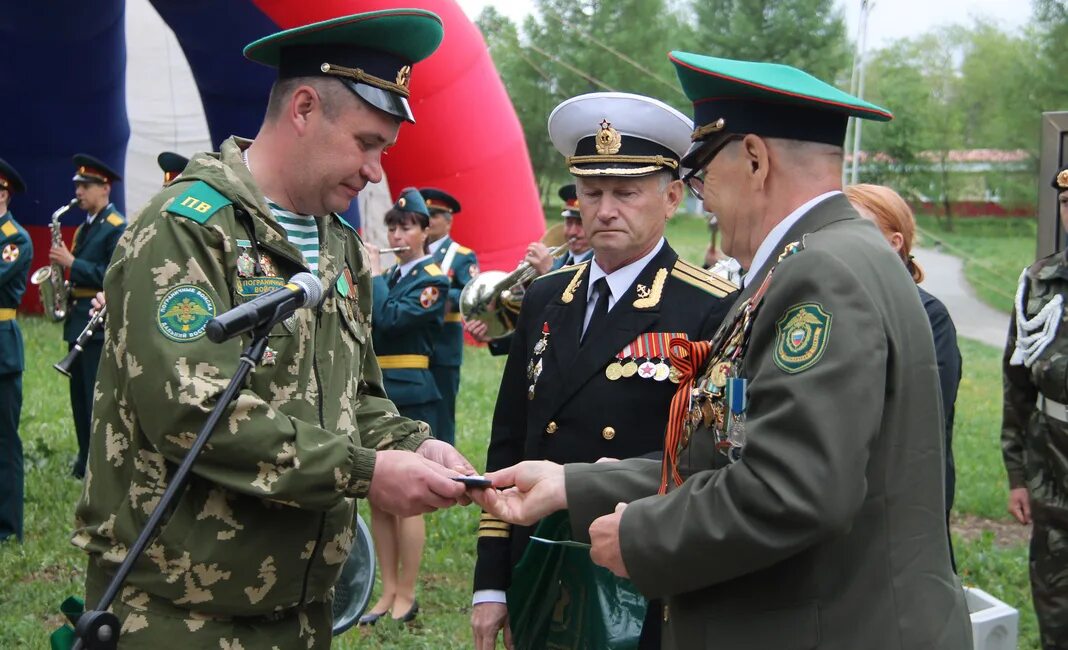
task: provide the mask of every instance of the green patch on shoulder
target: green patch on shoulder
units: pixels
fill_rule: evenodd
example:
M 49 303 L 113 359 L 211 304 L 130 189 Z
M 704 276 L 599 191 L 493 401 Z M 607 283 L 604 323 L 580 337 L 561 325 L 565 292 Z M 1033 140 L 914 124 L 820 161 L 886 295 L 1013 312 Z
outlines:
M 833 316 L 824 310 L 820 304 L 808 302 L 796 305 L 786 310 L 782 317 L 776 323 L 776 347 L 774 359 L 777 366 L 785 372 L 795 374 L 810 368 L 820 360 L 827 346 Z
M 230 200 L 216 190 L 210 185 L 203 181 L 196 181 L 182 194 L 178 195 L 166 209 L 167 211 L 193 220 L 203 225 L 215 212 L 224 207 L 233 204 Z
M 170 340 L 183 343 L 197 340 L 205 334 L 207 324 L 216 315 L 216 308 L 210 296 L 203 290 L 195 285 L 183 284 L 174 287 L 163 296 L 158 305 L 157 314 L 158 329 Z

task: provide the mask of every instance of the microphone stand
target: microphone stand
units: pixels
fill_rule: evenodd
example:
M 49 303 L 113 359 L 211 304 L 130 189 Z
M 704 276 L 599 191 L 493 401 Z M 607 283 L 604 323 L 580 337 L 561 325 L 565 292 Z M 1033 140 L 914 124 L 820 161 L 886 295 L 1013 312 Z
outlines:
M 203 426 L 154 510 L 94 609 L 85 611 L 79 618 L 75 630 L 77 640 L 72 650 L 117 650 L 120 628 L 118 617 L 107 610 L 117 595 L 122 584 L 153 537 L 173 502 L 179 497 L 185 486 L 194 463 L 226 409 L 236 398 L 250 372 L 261 360 L 267 346 L 269 332 L 282 318 L 277 315 L 251 332 L 253 336 L 249 345 L 242 352 L 237 370 Z

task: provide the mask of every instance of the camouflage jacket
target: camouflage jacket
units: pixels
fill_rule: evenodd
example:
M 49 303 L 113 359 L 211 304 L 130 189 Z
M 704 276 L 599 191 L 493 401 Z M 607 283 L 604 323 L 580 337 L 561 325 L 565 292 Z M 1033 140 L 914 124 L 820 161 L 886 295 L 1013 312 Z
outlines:
M 323 279 L 325 298 L 317 310 L 302 309 L 271 332 L 267 354 L 221 422 L 196 463 L 188 488 L 131 574 L 128 584 L 184 609 L 215 616 L 263 615 L 328 597 L 353 541 L 354 499 L 367 495 L 378 449 L 414 449 L 428 437 L 426 425 L 399 417 L 382 388 L 382 374 L 371 345 L 371 277 L 366 253 L 356 233 L 335 215 L 319 218 L 319 277 Z M 203 336 L 208 319 L 275 287 L 296 272 L 307 270 L 301 253 L 288 242 L 243 163 L 240 151 L 249 143 L 230 138 L 216 155 L 196 155 L 180 178 L 152 199 L 121 239 L 105 281 L 108 309 L 105 343 L 96 389 L 89 467 L 77 512 L 73 543 L 87 551 L 98 566 L 111 570 L 123 559 L 234 371 L 248 335 L 216 345 Z
M 1035 407 L 1039 395 L 1062 404 L 1068 404 L 1068 308 L 1061 315 L 1055 338 L 1028 369 L 1023 365 L 1010 365 L 1009 360 L 1016 345 L 1017 333 L 1015 309 L 1012 318 L 1003 362 L 1004 392 L 1002 438 L 1002 450 L 1011 488 L 1027 486 L 1032 500 L 1041 506 L 1068 509 L 1068 422 L 1050 416 Z M 1026 317 L 1031 318 L 1058 293 L 1068 299 L 1068 261 L 1065 250 L 1035 262 L 1028 270 L 1025 300 Z

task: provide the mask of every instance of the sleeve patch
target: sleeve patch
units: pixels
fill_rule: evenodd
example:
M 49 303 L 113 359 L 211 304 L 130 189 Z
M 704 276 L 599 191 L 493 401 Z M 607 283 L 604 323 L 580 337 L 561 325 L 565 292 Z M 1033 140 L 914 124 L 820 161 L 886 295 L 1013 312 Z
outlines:
M 433 286 L 428 286 L 421 291 L 420 298 L 420 303 L 424 309 L 428 309 L 436 303 L 439 297 L 440 293 L 438 288 Z
M 4 263 L 13 263 L 19 258 L 20 250 L 18 246 L 12 243 L 4 246 L 0 259 Z
M 790 374 L 799 373 L 813 366 L 819 361 L 826 349 L 832 321 L 832 315 L 824 310 L 820 304 L 811 302 L 796 305 L 788 309 L 776 323 L 776 345 L 774 361 L 781 370 Z
M 233 203 L 208 184 L 202 181 L 197 181 L 186 192 L 176 197 L 168 207 L 166 211 L 188 218 L 198 223 L 203 224 L 220 209 Z
M 184 284 L 176 286 L 166 293 L 160 301 L 157 308 L 157 320 L 158 328 L 165 337 L 173 341 L 183 343 L 197 340 L 205 334 L 208 322 L 214 318 L 216 310 L 213 300 L 205 291 L 195 285 Z

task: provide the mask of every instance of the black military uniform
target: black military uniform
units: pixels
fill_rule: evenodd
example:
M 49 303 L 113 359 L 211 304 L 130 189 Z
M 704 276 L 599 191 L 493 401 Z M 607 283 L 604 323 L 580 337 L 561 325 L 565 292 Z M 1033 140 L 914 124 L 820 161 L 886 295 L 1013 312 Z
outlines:
M 64 327 L 64 338 L 70 349 L 90 320 L 91 300 L 102 289 L 104 276 L 119 238 L 125 230 L 126 221 L 111 202 L 98 213 L 91 216 L 77 229 L 71 251 L 75 258 L 70 270 L 70 302 Z M 94 384 L 101 353 L 104 335 L 103 328 L 99 328 L 83 346 L 83 351 L 70 367 L 70 391 L 72 411 L 79 447 L 78 457 L 71 473 L 80 478 L 84 476 L 88 450 Z M 121 175 L 96 158 L 79 153 L 73 158 L 77 171 L 72 180 L 77 183 L 114 183 L 121 180 Z
M 26 231 L 14 219 L 11 212 L 5 209 L 0 215 L 0 542 L 13 536 L 21 541 L 23 534 L 23 505 L 24 473 L 22 447 L 18 432 L 22 400 L 22 374 L 24 367 L 24 356 L 22 336 L 15 316 L 26 286 L 27 277 L 33 254 L 32 243 Z M 15 169 L 0 158 L 0 191 L 6 191 L 8 204 L 12 193 L 25 191 L 25 184 Z
M 549 272 L 533 282 L 525 296 L 498 395 L 486 465 L 489 472 L 527 460 L 547 459 L 559 463 L 592 462 L 604 457 L 623 459 L 662 451 L 670 402 L 676 391 L 675 372 L 667 365 L 668 344 L 674 336 L 697 340 L 710 338 L 731 306 L 736 286 L 683 261 L 662 238 L 629 286 L 615 296 L 615 301 L 596 328 L 591 317 L 586 340 L 582 340 L 589 302 L 592 260 Z M 677 162 L 689 144 L 691 122 L 675 110 L 649 98 L 621 93 L 597 93 L 570 99 L 555 110 L 549 121 L 550 137 L 571 163 L 570 172 L 576 176 L 640 176 L 667 171 L 677 178 Z M 495 593 L 510 587 L 512 568 L 525 551 L 532 528 L 512 526 L 484 513 L 479 526 L 474 588 L 476 602 L 494 602 Z M 651 608 L 646 623 L 652 644 L 659 639 L 657 608 Z M 607 122 L 611 120 L 628 133 L 622 136 Z M 606 140 L 620 146 L 602 147 Z

